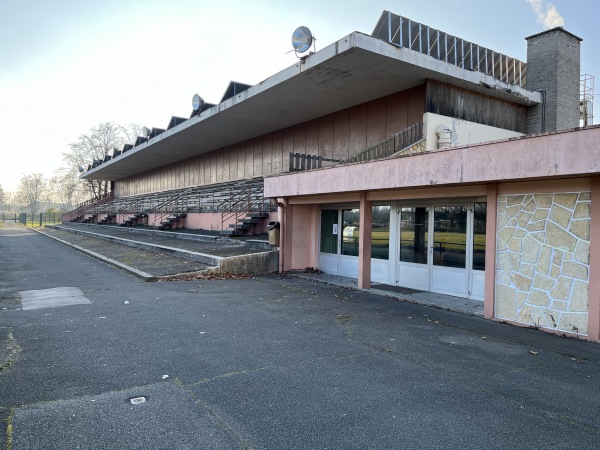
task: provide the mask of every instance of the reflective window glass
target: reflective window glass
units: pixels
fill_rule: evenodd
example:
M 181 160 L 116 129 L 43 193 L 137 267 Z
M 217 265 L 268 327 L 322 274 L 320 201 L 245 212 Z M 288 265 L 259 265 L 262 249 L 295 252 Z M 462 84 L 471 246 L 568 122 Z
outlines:
M 427 264 L 428 230 L 428 221 L 429 209 L 425 207 L 402 207 L 400 214 L 400 261 L 423 264 Z
M 473 242 L 473 257 L 472 266 L 474 270 L 485 270 L 486 231 L 487 203 L 480 202 L 474 204 Z
M 338 210 L 321 210 L 321 229 L 320 252 L 327 253 L 337 254 L 338 230 Z
M 341 255 L 358 256 L 359 252 L 359 209 L 344 209 L 342 212 L 342 238 Z
M 372 241 L 371 254 L 372 258 L 381 259 L 389 259 L 389 233 L 390 211 L 390 206 L 374 206 L 372 209 Z
M 434 208 L 433 260 L 433 264 L 439 266 L 465 268 L 466 258 L 466 240 L 467 218 L 467 206 L 441 206 Z

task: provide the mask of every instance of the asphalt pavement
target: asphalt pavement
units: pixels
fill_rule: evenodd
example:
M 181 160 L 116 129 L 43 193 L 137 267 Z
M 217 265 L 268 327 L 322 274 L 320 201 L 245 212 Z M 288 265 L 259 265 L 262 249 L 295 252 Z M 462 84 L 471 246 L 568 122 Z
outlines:
M 200 279 L 188 281 L 146 282 L 134 275 L 21 226 L 0 224 L 0 421 L 0 448 L 21 449 L 366 449 L 597 448 L 600 436 L 600 345 L 485 320 L 481 318 L 288 275 L 272 275 L 243 279 Z

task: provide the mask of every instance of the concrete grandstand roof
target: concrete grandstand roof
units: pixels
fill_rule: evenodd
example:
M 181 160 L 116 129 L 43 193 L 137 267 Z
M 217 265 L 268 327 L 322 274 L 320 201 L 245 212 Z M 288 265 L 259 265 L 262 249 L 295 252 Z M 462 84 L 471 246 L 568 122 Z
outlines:
M 433 79 L 524 105 L 538 104 L 542 94 L 504 83 L 482 73 L 463 69 L 409 49 L 401 48 L 362 33 L 354 32 L 327 47 L 300 60 L 294 65 L 216 105 L 102 164 L 82 174 L 82 179 L 117 180 L 253 138 L 422 84 L 427 79 Z

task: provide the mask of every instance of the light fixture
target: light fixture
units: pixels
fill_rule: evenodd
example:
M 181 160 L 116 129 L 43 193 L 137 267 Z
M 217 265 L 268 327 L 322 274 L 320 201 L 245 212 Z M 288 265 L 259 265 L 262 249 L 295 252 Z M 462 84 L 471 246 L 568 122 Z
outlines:
M 310 30 L 306 26 L 301 26 L 296 29 L 292 35 L 292 45 L 294 50 L 296 54 L 305 52 L 309 50 L 314 40 L 316 40 Z

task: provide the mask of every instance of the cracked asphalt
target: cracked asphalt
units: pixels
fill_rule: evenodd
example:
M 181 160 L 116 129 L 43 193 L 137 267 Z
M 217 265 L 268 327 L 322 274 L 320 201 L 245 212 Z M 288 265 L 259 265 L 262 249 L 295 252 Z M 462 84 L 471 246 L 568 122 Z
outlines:
M 597 448 L 600 436 L 599 411 L 600 345 L 571 339 L 348 289 L 286 275 L 273 275 L 244 279 L 206 280 L 149 283 L 21 226 L 0 223 L 0 448 L 21 449 L 366 449 Z M 27 310 L 20 309 L 20 291 L 77 286 L 91 303 Z

